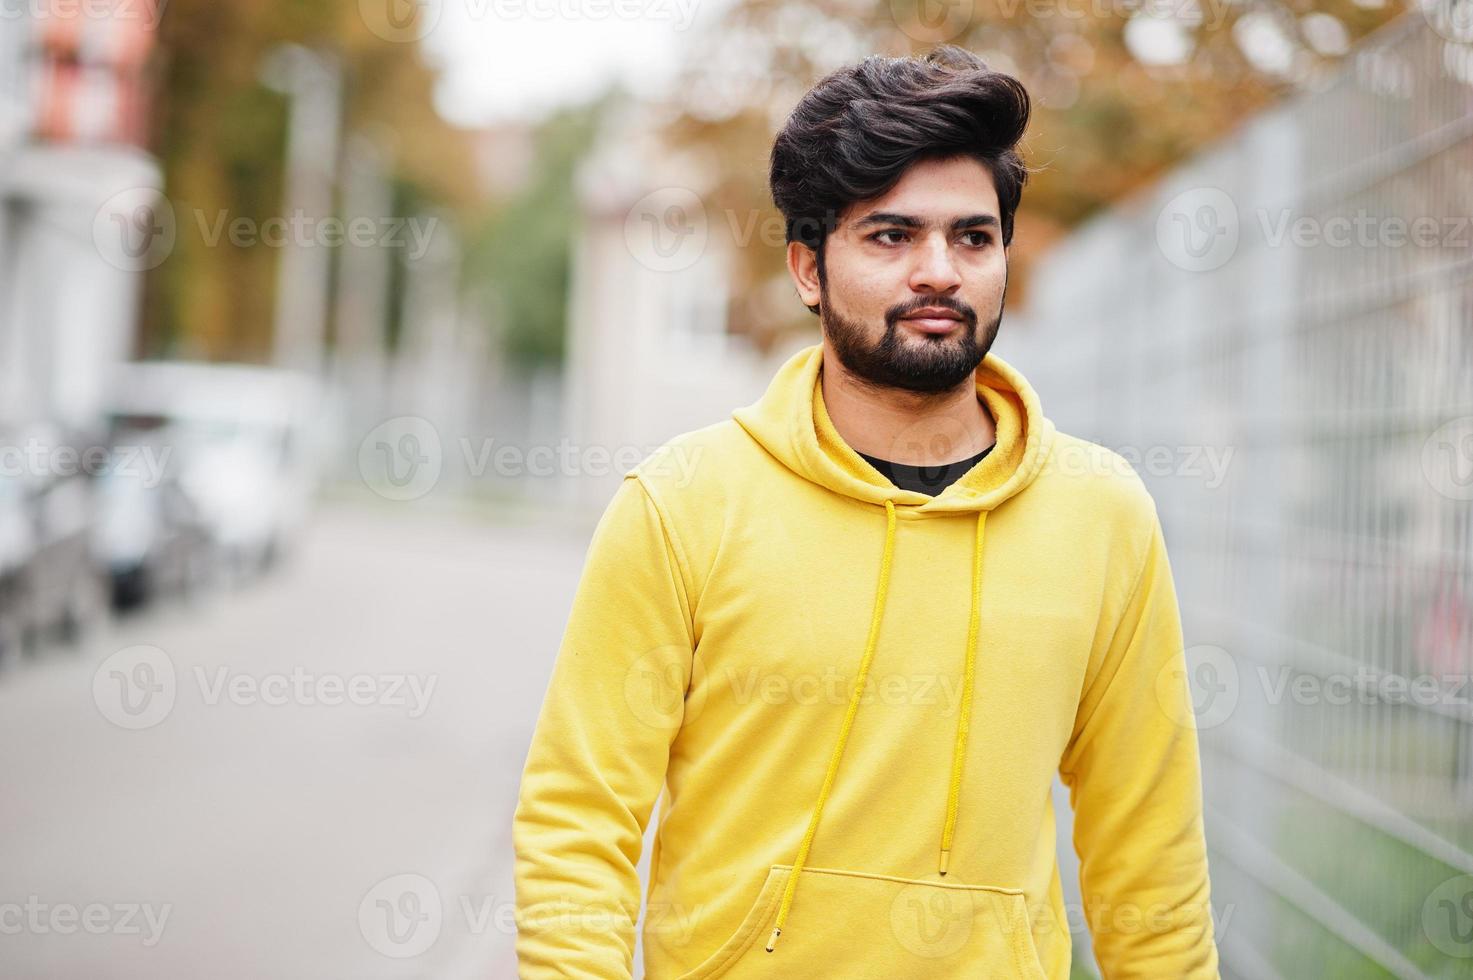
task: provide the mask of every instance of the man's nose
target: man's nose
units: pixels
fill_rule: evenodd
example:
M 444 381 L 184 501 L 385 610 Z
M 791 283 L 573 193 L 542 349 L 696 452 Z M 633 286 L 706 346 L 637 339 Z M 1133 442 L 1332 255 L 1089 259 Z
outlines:
M 938 233 L 925 236 L 919 243 L 914 253 L 915 262 L 910 279 L 911 290 L 920 293 L 943 293 L 956 289 L 960 284 L 961 280 L 950 246 L 944 235 Z

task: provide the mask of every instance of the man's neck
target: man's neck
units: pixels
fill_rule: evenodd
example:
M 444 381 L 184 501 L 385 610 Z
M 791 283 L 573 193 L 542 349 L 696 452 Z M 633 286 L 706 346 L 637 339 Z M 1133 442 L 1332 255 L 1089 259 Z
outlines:
M 823 402 L 833 425 L 845 442 L 858 452 L 894 462 L 914 466 L 936 466 L 969 458 L 994 445 L 996 427 L 976 393 L 975 379 L 971 376 L 954 390 L 932 394 L 926 394 L 868 384 L 845 370 L 825 339 L 821 375 Z

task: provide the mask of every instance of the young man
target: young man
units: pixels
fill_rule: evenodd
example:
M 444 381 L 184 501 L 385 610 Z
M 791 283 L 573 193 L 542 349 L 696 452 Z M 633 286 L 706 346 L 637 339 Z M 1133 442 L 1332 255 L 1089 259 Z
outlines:
M 1024 377 L 989 351 L 1001 320 L 1013 219 L 1027 173 L 1015 149 L 1030 115 L 1023 86 L 950 45 L 921 60 L 873 58 L 824 78 L 798 105 L 772 149 L 771 190 L 788 223 L 788 265 L 801 300 L 820 316 L 823 340 L 788 360 L 761 399 L 726 421 L 676 438 L 627 475 L 596 530 L 531 747 L 514 824 L 521 980 L 630 978 L 640 900 L 636 866 L 656 798 L 667 791 L 653 851 L 643 950 L 648 980 L 880 978 L 884 980 L 1065 979 L 1070 971 L 1069 921 L 1059 879 L 1049 784 L 1057 770 L 1071 790 L 1085 914 L 1105 978 L 1216 978 L 1196 739 L 1173 581 L 1154 504 L 1140 480 L 1115 453 L 1056 431 Z

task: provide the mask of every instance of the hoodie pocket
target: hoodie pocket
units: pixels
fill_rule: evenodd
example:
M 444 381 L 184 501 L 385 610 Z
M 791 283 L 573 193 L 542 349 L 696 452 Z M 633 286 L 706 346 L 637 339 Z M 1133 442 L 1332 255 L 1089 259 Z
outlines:
M 701 964 L 677 980 L 748 980 L 828 976 L 859 980 L 957 980 L 986 977 L 990 980 L 1047 980 L 1033 943 L 1024 893 L 1019 889 L 927 881 L 843 870 L 804 868 L 784 930 L 771 954 L 766 950 L 791 865 L 772 865 L 759 893 L 734 933 Z

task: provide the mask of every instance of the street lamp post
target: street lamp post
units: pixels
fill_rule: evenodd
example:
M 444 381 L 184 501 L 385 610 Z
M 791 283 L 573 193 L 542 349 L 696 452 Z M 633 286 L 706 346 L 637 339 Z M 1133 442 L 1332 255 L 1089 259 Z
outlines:
M 261 67 L 262 83 L 289 98 L 289 123 L 286 155 L 285 216 L 290 232 L 280 258 L 274 321 L 274 360 L 277 365 L 318 374 L 323 370 L 327 318 L 330 300 L 331 251 L 314 245 L 306 228 L 331 216 L 338 163 L 342 105 L 342 73 L 338 60 L 330 54 L 287 43 L 270 50 Z

